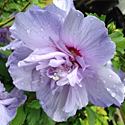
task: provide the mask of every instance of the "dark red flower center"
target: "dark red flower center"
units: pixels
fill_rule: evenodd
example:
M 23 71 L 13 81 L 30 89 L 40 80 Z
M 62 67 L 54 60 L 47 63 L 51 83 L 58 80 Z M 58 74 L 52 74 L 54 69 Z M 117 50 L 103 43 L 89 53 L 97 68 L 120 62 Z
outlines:
M 79 50 L 76 49 L 72 47 L 67 47 L 67 49 L 71 52 L 73 56 L 82 56 L 79 51 Z

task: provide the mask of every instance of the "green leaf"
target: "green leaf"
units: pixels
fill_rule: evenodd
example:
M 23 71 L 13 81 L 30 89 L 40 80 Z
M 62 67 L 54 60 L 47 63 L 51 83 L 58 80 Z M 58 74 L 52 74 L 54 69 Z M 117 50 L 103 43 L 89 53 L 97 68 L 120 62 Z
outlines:
M 119 62 L 114 61 L 116 60 L 111 60 L 113 65 L 113 68 L 118 72 L 120 68 L 121 64 L 120 60 Z
M 85 125 L 83 120 L 80 118 L 79 120 L 81 125 Z
M 40 2 L 37 0 L 30 0 L 31 4 L 36 5 Z
M 116 108 L 111 106 L 109 108 L 108 106 L 109 114 L 109 120 L 110 122 L 113 117 L 116 111 Z
M 116 50 L 122 54 L 124 54 L 125 53 L 124 49 L 116 46 Z
M 7 60 L 0 57 L 0 73 L 1 75 L 6 77 L 6 78 L 10 79 L 10 75 L 9 74 L 6 66 L 5 65 L 5 60 Z
M 44 125 L 55 125 L 55 121 L 51 120 L 51 118 L 47 116 L 45 112 L 43 110 L 42 113 L 40 120 L 40 124 L 42 125 L 46 124 Z
M 117 30 L 115 30 L 112 34 L 108 35 L 111 39 L 111 40 L 115 42 L 119 42 L 123 40 L 123 33 L 121 31 Z
M 40 103 L 39 105 L 39 100 L 34 100 L 27 106 L 30 108 L 40 109 L 41 107 Z
M 42 110 L 38 109 L 31 109 L 29 112 L 27 119 L 28 125 L 36 125 L 36 122 L 39 121 L 40 117 L 40 111 Z
M 125 38 L 120 41 L 116 43 L 116 47 L 119 48 L 125 49 Z
M 109 34 L 113 33 L 116 29 L 116 25 L 115 25 L 114 21 L 112 22 L 107 25 L 108 33 Z
M 85 107 L 87 113 L 89 125 L 95 125 L 96 115 L 90 107 Z
M 80 123 L 80 120 L 78 119 L 76 121 L 73 125 L 83 125 Z M 84 124 L 83 124 L 84 125 Z
M 9 56 L 11 54 L 11 50 L 8 50 L 4 51 L 0 50 L 0 54 L 1 53 L 4 55 Z
M 17 113 L 15 117 L 11 122 L 9 125 L 22 125 L 24 123 L 26 116 L 26 114 L 24 110 L 24 105 L 22 105 L 18 108 Z
M 105 22 L 106 16 L 107 15 L 102 15 L 98 18 L 101 20 L 104 22 Z
M 101 21 L 105 22 L 106 16 L 107 15 L 101 15 L 100 17 L 95 13 L 87 13 L 87 12 L 84 14 L 94 16 L 101 20 Z

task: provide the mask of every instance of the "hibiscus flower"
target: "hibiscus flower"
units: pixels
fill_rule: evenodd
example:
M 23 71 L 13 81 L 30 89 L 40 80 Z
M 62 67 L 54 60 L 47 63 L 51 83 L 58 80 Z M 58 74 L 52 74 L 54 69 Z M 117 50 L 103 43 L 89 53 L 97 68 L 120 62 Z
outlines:
M 15 40 L 7 46 L 2 49 L 12 49 L 14 50 L 8 59 L 7 66 L 9 66 L 9 72 L 12 77 L 14 85 L 19 89 L 29 91 L 35 91 L 38 98 L 44 110 L 53 120 L 58 121 L 66 121 L 68 117 L 75 115 L 77 109 L 80 109 L 88 104 L 88 101 L 97 106 L 105 107 L 109 106 L 113 104 L 120 106 L 123 101 L 124 97 L 124 86 L 121 81 L 118 75 L 110 69 L 104 66 L 114 55 L 115 49 L 115 44 L 108 36 L 108 32 L 106 28 L 104 23 L 97 18 L 93 16 L 89 16 L 85 17 L 81 12 L 75 9 L 72 0 L 53 0 L 54 4 L 46 6 L 43 10 L 40 6 L 32 6 L 24 13 L 21 12 L 16 15 L 14 23 L 10 29 L 11 33 L 11 37 Z

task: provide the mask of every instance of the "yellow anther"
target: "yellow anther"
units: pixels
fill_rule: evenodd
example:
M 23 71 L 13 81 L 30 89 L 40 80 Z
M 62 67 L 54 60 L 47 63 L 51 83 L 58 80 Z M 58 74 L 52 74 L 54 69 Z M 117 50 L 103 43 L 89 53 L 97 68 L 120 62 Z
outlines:
M 57 81 L 58 79 L 59 81 L 59 78 L 56 74 L 55 72 L 54 75 L 53 80 Z

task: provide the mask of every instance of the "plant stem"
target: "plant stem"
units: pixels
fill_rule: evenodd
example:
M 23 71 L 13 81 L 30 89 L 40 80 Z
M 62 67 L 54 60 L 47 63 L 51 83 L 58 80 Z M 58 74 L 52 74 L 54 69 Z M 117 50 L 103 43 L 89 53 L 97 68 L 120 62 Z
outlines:
M 25 103 L 27 105 L 31 103 L 29 102 L 31 102 L 36 98 L 36 94 L 35 94 Z
M 119 116 L 119 120 L 122 124 L 123 122 L 123 125 L 124 125 L 124 121 L 120 111 L 121 110 L 117 108 L 116 110 L 116 114 Z
M 79 1 L 75 7 L 76 9 L 81 6 L 82 3 L 86 1 L 85 0 L 81 0 L 80 3 Z
M 4 4 L 0 13 L 0 18 L 4 10 L 4 8 L 9 0 L 6 0 L 4 3 Z
M 15 20 L 15 16 L 12 17 L 6 21 L 1 24 L 0 23 L 0 27 L 1 27 L 12 21 L 14 18 Z M 21 10 L 20 12 L 24 11 L 29 5 L 30 4 L 30 0 Z
M 30 0 L 21 10 L 20 12 L 22 12 L 29 6 L 30 2 Z

